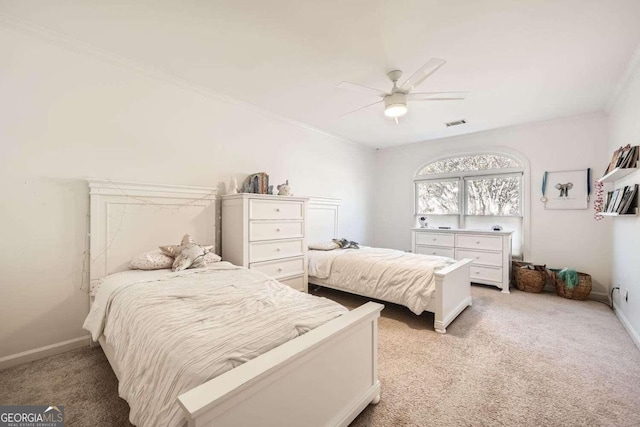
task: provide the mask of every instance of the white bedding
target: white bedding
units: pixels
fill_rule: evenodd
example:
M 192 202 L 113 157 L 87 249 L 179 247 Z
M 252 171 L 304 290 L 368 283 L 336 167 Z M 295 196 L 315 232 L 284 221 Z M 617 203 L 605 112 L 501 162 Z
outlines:
M 97 291 L 95 301 L 84 325 L 95 340 L 102 334 L 114 350 L 115 361 L 120 371 L 119 393 L 130 405 L 130 421 L 137 426 L 177 426 L 186 424 L 177 401 L 177 396 L 346 312 L 345 308 L 335 302 L 296 291 L 260 273 L 220 262 L 206 268 L 176 272 L 168 270 L 124 272 L 106 278 Z
M 404 305 L 417 315 L 425 311 L 435 290 L 435 272 L 456 262 L 452 258 L 415 254 L 389 249 L 365 247 L 359 249 L 340 249 L 329 251 L 308 250 L 309 262 L 309 281 L 313 283 L 314 278 L 320 279 L 328 285 L 349 291 L 356 294 Z

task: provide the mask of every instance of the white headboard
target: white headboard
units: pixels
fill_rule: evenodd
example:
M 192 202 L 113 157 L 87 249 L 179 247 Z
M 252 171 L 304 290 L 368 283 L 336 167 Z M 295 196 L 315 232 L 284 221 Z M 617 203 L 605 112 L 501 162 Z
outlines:
M 185 233 L 191 234 L 195 242 L 204 245 L 216 245 L 216 212 L 215 201 L 217 189 L 211 188 L 139 183 L 105 180 L 89 180 L 90 200 L 90 281 L 100 279 L 106 275 L 125 270 L 131 258 L 137 254 L 155 249 L 161 245 L 178 244 Z
M 328 198 L 310 198 L 308 203 L 307 224 L 307 242 L 311 243 L 327 241 L 339 237 L 339 210 L 340 200 Z

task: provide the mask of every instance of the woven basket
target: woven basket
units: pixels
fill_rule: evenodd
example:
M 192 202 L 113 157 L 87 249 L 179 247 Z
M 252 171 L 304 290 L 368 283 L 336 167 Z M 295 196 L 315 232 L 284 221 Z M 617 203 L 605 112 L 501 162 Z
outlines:
M 524 268 L 524 265 L 517 262 L 513 262 L 513 269 L 516 286 L 519 290 L 527 292 L 539 293 L 543 291 L 547 278 L 547 274 L 544 266 L 535 266 L 535 269 Z
M 581 300 L 587 300 L 592 289 L 592 282 L 591 277 L 589 274 L 578 272 L 579 282 L 573 289 L 569 289 L 564 282 L 558 275 L 558 272 L 554 272 L 554 278 L 557 296 L 558 295 L 568 299 Z

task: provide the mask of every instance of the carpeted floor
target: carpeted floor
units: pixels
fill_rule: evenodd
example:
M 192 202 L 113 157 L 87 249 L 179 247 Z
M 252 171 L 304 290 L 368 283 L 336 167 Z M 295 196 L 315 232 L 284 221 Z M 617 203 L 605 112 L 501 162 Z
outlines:
M 552 294 L 528 294 L 514 290 L 508 296 L 492 288 L 473 286 L 474 303 L 448 328 L 446 336 L 433 332 L 433 314 L 416 316 L 403 307 L 387 304 L 379 323 L 379 374 L 382 385 L 382 400 L 377 406 L 369 406 L 354 422 L 356 426 L 640 426 L 640 353 L 610 309 L 602 303 L 565 300 Z M 6 370 L 0 372 L 0 404 L 65 404 L 67 425 L 128 426 L 128 405 L 117 395 L 117 382 L 100 348 L 84 348 Z M 334 299 L 349 307 L 359 306 L 365 299 L 321 288 L 316 294 Z

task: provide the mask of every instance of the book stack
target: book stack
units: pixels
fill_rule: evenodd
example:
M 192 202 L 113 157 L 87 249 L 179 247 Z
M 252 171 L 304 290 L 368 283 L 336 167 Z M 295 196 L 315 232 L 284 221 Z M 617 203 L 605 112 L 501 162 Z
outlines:
M 607 168 L 605 175 L 610 172 L 617 168 L 635 168 L 638 166 L 638 162 L 640 154 L 640 146 L 631 146 L 629 143 L 626 147 L 621 147 L 614 152 L 612 159 Z
M 630 214 L 634 213 L 637 206 L 636 202 L 638 190 L 638 184 L 619 188 L 613 191 L 608 192 L 604 212 L 621 215 Z

